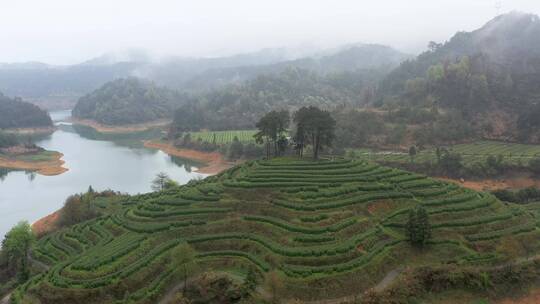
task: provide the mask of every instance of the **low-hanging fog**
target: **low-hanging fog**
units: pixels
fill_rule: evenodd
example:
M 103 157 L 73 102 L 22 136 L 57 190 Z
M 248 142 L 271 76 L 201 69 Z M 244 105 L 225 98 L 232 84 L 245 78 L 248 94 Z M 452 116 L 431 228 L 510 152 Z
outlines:
M 0 0 L 0 35 L 4 42 L 0 50 L 0 62 L 40 61 L 52 64 L 68 64 L 77 63 L 107 52 L 131 49 L 144 49 L 155 55 L 200 56 L 218 56 L 267 48 L 287 47 L 299 52 L 305 49 L 327 48 L 342 44 L 359 42 L 387 44 L 410 54 L 421 52 L 429 40 L 440 41 L 445 40 L 458 30 L 473 30 L 498 14 L 514 10 L 539 14 L 540 6 L 538 0 L 518 0 L 506 1 L 484 0 L 449 0 L 437 1 L 427 0 L 393 1 L 389 0 L 371 1 L 345 0 L 279 0 L 269 1 L 235 0 L 224 1 L 212 0 L 187 1 L 169 0 L 144 1 L 136 0 L 102 0 L 84 1 L 62 0 L 28 0 L 8 1 Z

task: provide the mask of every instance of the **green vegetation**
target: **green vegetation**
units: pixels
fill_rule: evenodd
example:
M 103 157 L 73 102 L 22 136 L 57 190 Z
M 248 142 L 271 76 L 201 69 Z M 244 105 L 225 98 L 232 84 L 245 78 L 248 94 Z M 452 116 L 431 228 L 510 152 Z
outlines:
M 72 113 L 75 118 L 91 119 L 103 124 L 112 125 L 132 124 L 141 123 L 166 118 L 171 118 L 171 114 L 185 97 L 176 92 L 165 88 L 159 87 L 152 83 L 134 78 L 127 78 L 112 81 L 105 84 L 100 88 L 80 98 Z
M 156 175 L 156 176 L 152 182 L 151 186 L 152 190 L 157 191 L 163 191 L 170 188 L 177 186 L 177 183 L 169 177 L 166 173 L 162 172 L 161 172 Z
M 338 103 L 356 106 L 373 101 L 374 95 L 374 86 L 383 73 L 379 70 L 340 72 L 321 74 L 311 70 L 298 67 L 288 67 L 277 73 L 261 74 L 240 84 L 227 86 L 205 93 L 195 95 L 193 99 L 181 106 L 176 110 L 171 130 L 175 133 L 204 130 L 226 130 L 253 129 L 261 117 L 272 110 L 295 109 L 305 106 L 315 106 L 325 109 L 334 109 Z
M 514 203 L 525 204 L 540 201 L 540 189 L 533 187 L 529 187 L 522 189 L 513 191 L 511 190 L 496 190 L 492 192 L 496 197 L 502 201 L 505 201 Z
M 455 175 L 494 176 L 499 175 L 508 169 L 519 168 L 525 168 L 535 172 L 536 164 L 540 158 L 540 145 L 533 145 L 514 143 L 508 143 L 493 141 L 479 141 L 471 143 L 453 145 L 446 148 L 438 147 L 420 150 L 415 153 L 414 161 L 418 167 L 424 166 L 427 172 L 432 173 Z M 359 149 L 353 151 L 351 155 L 368 159 L 374 161 L 390 164 L 406 164 L 411 162 L 411 155 L 406 152 L 377 151 L 369 149 Z M 433 172 L 438 169 L 442 172 Z
M 14 98 L 12 99 L 0 93 L 0 129 L 13 128 L 27 128 L 48 127 L 52 127 L 52 120 L 47 112 L 32 104 L 25 102 L 19 98 Z M 0 134 L 0 145 L 2 141 L 2 138 Z
M 419 206 L 409 211 L 408 220 L 406 225 L 406 229 L 409 240 L 413 245 L 421 247 L 425 246 L 431 237 L 431 227 L 429 221 L 429 216 L 426 210 L 423 206 Z M 459 227 L 459 224 L 455 225 Z
M 0 267 L 5 271 L 0 278 L 3 282 L 5 276 L 11 274 L 11 275 L 16 274 L 16 278 L 19 282 L 23 282 L 27 280 L 30 273 L 27 256 L 32 245 L 35 241 L 35 237 L 28 222 L 21 222 L 13 227 L 6 235 L 2 242 L 2 246 L 0 254 L 0 263 L 4 267 Z
M 271 111 L 263 116 L 256 124 L 259 131 L 254 135 L 256 142 L 260 144 L 266 143 L 266 157 L 269 158 L 270 154 L 270 148 L 273 144 L 274 155 L 278 156 L 283 153 L 288 143 L 285 136 L 290 120 L 288 111 Z
M 215 176 L 158 192 L 132 196 L 99 197 L 93 200 L 100 211 L 98 217 L 78 223 L 42 237 L 30 252 L 34 258 L 50 266 L 50 270 L 35 274 L 12 294 L 16 304 L 31 300 L 66 302 L 76 298 L 79 303 L 155 303 L 172 285 L 184 281 L 186 274 L 193 276 L 210 269 L 246 273 L 253 270 L 244 290 L 254 290 L 254 284 L 262 284 L 273 298 L 307 300 L 338 297 L 359 293 L 374 285 L 389 271 L 403 264 L 414 268 L 424 265 L 451 265 L 456 269 L 463 267 L 490 267 L 540 251 L 538 220 L 525 206 L 503 204 L 490 194 L 475 192 L 405 171 L 384 167 L 365 161 L 339 159 L 314 161 L 295 158 L 276 158 L 271 160 L 251 161 Z M 410 210 L 416 210 L 415 227 L 422 227 L 422 254 L 409 244 L 410 234 L 407 229 Z M 195 251 L 196 268 L 187 260 L 177 258 L 192 256 L 186 244 Z
M 205 131 L 189 132 L 192 140 L 218 144 L 228 144 L 232 143 L 235 137 L 243 144 L 251 143 L 255 142 L 254 136 L 256 132 L 255 130 L 233 130 L 229 131 Z
M 538 50 L 540 41 L 536 33 L 540 28 L 537 15 L 513 12 L 496 17 L 477 30 L 457 33 L 443 44 L 430 42 L 429 49 L 413 60 L 405 61 L 381 82 L 378 92 L 378 103 L 383 104 L 403 103 L 408 107 L 420 106 L 441 108 L 445 111 L 456 111 L 461 117 L 461 124 L 455 123 L 456 129 L 446 129 L 452 134 L 459 134 L 466 140 L 471 131 L 479 135 L 491 138 L 508 139 L 539 143 L 539 121 L 540 107 L 536 101 L 540 93 L 538 86 L 534 85 L 537 77 L 530 74 L 530 69 L 539 69 Z M 427 136 L 434 132 L 429 126 L 421 131 Z M 493 40 L 501 43 L 493 44 Z
M 1 132 L 0 130 L 0 148 L 6 148 L 18 145 L 19 143 L 19 141 L 15 135 L 9 133 Z

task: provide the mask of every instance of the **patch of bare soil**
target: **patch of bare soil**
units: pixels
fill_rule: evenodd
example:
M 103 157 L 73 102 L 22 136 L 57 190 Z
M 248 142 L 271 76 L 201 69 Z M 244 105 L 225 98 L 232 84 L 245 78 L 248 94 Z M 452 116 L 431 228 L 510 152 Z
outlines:
M 48 134 L 53 133 L 56 129 L 56 127 L 52 126 L 50 127 L 30 128 L 20 128 L 4 129 L 3 131 L 7 133 L 23 135 L 31 135 L 44 134 Z
M 462 180 L 452 179 L 444 177 L 438 177 L 438 179 L 455 183 L 467 188 L 469 188 L 478 191 L 488 191 L 504 189 L 520 189 L 530 187 L 540 187 L 540 179 L 529 174 L 525 173 L 516 173 L 496 179 L 467 180 Z
M 59 218 L 59 210 L 51 214 L 47 215 L 47 216 L 40 219 L 32 224 L 32 229 L 33 231 L 38 237 L 48 233 L 57 229 L 57 225 Z
M 0 167 L 23 170 L 34 171 L 39 174 L 48 176 L 52 176 L 61 174 L 69 170 L 63 166 L 65 162 L 62 160 L 63 154 L 56 151 L 53 159 L 49 161 L 24 161 L 11 158 L 5 155 L 0 156 Z
M 149 141 L 145 141 L 144 146 L 149 148 L 158 149 L 168 154 L 183 158 L 189 159 L 201 162 L 205 164 L 205 165 L 197 170 L 197 172 L 202 173 L 209 174 L 213 175 L 230 168 L 236 164 L 233 162 L 227 162 L 221 154 L 217 152 L 205 152 L 189 149 L 184 149 L 176 147 L 170 143 L 162 142 Z
M 171 122 L 171 120 L 166 119 L 149 122 L 145 123 L 116 126 L 102 124 L 92 120 L 71 118 L 71 122 L 75 124 L 83 125 L 88 126 L 94 129 L 99 132 L 104 133 L 125 133 L 138 132 L 145 131 L 152 128 L 168 126 Z
M 532 291 L 528 294 L 524 296 L 516 298 L 510 298 L 501 300 L 496 302 L 496 304 L 536 304 L 540 303 L 540 288 L 535 288 L 537 289 L 530 290 Z

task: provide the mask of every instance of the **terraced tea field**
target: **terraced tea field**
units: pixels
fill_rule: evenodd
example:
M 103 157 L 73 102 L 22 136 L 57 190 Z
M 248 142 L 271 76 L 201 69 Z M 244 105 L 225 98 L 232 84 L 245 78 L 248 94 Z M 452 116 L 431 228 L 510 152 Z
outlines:
M 539 227 L 535 212 L 524 207 L 504 204 L 489 194 L 475 192 L 420 175 L 382 166 L 367 161 L 330 160 L 316 162 L 296 159 L 278 159 L 270 161 L 254 161 L 231 169 L 219 175 L 165 192 L 134 196 L 113 206 L 118 210 L 42 238 L 31 252 L 34 258 L 50 266 L 48 270 L 17 289 L 12 296 L 15 303 L 156 303 L 176 280 L 170 267 L 171 257 L 168 253 L 177 245 L 186 242 L 196 250 L 198 263 L 202 269 L 235 269 L 244 274 L 247 268 L 255 268 L 260 275 L 276 270 L 283 279 L 285 288 L 279 291 L 281 299 L 297 298 L 304 300 L 335 298 L 359 293 L 375 285 L 389 272 L 399 267 L 429 264 L 490 265 L 509 258 L 504 250 L 496 250 L 503 240 L 511 239 L 527 245 L 529 251 L 538 252 L 540 241 Z M 409 209 L 421 204 L 428 210 L 434 235 L 428 247 L 420 253 L 409 245 L 404 229 Z
M 465 165 L 470 165 L 476 162 L 485 162 L 486 158 L 491 155 L 496 157 L 500 155 L 504 156 L 504 162 L 511 165 L 520 166 L 527 166 L 530 161 L 536 158 L 540 158 L 540 145 L 531 145 L 490 141 L 480 141 L 470 144 L 461 144 L 448 147 L 448 151 L 458 153 L 462 156 Z M 355 151 L 357 155 L 374 161 L 391 162 L 409 162 L 410 158 L 407 152 L 383 152 L 373 151 L 365 149 Z M 434 163 L 438 160 L 434 149 L 428 149 L 418 152 L 415 158 L 415 162 L 430 162 Z
M 196 140 L 200 139 L 204 142 L 214 143 L 219 144 L 228 144 L 233 141 L 234 137 L 238 138 L 240 142 L 245 143 L 255 142 L 253 135 L 258 132 L 255 130 L 238 130 L 236 131 L 210 131 L 190 132 L 192 140 Z

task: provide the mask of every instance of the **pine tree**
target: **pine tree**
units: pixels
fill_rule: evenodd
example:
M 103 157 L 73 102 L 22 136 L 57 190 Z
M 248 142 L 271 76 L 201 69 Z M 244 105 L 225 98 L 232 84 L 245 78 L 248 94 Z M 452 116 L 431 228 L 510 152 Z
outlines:
M 425 208 L 420 206 L 409 211 L 408 221 L 406 226 L 407 232 L 408 237 L 411 244 L 419 247 L 423 247 L 428 242 L 431 237 L 431 227 L 429 221 L 429 216 Z

